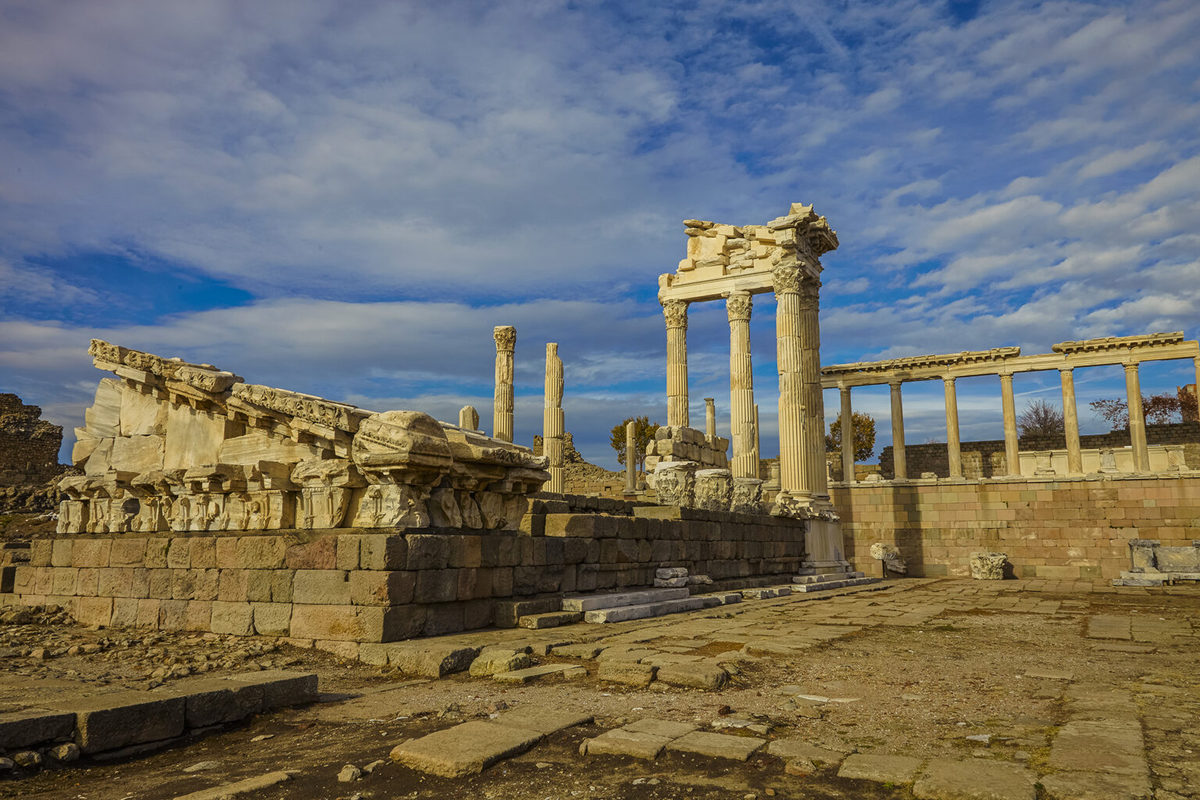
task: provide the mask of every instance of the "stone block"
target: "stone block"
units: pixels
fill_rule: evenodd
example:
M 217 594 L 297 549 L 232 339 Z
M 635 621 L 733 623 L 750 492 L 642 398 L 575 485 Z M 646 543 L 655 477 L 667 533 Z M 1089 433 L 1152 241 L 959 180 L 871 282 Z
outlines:
M 140 539 L 119 538 L 111 541 L 109 560 L 109 564 L 90 564 L 77 566 L 106 566 L 110 565 L 114 567 L 140 567 L 144 566 L 147 539 Z M 76 553 L 76 557 L 80 554 Z
M 573 727 L 590 723 L 595 719 L 593 715 L 528 704 L 523 704 L 503 713 L 494 720 L 498 724 L 534 731 L 545 736 Z
M 98 595 L 102 597 L 131 597 L 133 585 L 133 568 L 103 568 L 98 571 Z
M 359 568 L 367 570 L 402 570 L 408 568 L 409 546 L 403 534 L 374 534 L 359 536 Z
M 92 406 L 85 410 L 86 431 L 93 437 L 102 438 L 121 436 L 121 410 L 123 399 L 123 383 L 115 378 L 103 378 L 99 382 Z
M 297 605 L 293 607 L 291 622 L 291 637 L 332 641 L 380 642 L 388 640 L 385 636 L 387 618 L 384 613 L 392 609 L 346 605 Z
M 325 536 L 310 542 L 293 545 L 287 548 L 285 552 L 285 563 L 287 568 L 297 570 L 334 570 L 337 565 L 337 536 Z
M 478 647 L 444 644 L 417 644 L 396 645 L 389 651 L 389 663 L 397 668 L 404 674 L 438 679 L 446 675 L 466 671 L 482 650 Z
M 290 623 L 293 606 L 288 603 L 251 603 L 253 615 L 253 627 L 256 634 L 264 636 L 288 636 L 290 629 Z
M 132 628 L 136 626 L 139 599 L 127 598 L 114 598 L 113 611 L 110 624 L 114 627 Z
M 391 752 L 392 760 L 416 770 L 443 777 L 454 778 L 479 773 L 496 762 L 523 752 L 541 740 L 541 734 L 521 728 L 514 728 L 487 721 L 471 721 L 397 745 Z
M 157 537 L 146 540 L 146 548 L 143 566 L 149 569 L 166 568 L 168 565 L 167 558 L 170 540 L 164 537 Z
M 449 536 L 449 549 L 448 566 L 455 568 L 466 568 L 470 569 L 479 568 L 482 564 L 482 552 L 481 537 L 476 535 Z
M 260 672 L 248 673 L 231 676 L 228 680 L 252 686 L 259 687 L 263 694 L 263 709 L 268 710 L 316 702 L 318 698 L 318 676 L 314 673 L 303 673 L 285 670 L 265 670 Z
M 72 555 L 73 541 L 69 539 L 57 539 L 52 541 L 52 548 L 50 565 L 56 567 L 68 567 L 72 566 Z
M 140 436 L 122 437 L 114 439 L 109 461 L 112 468 L 122 472 L 137 474 L 162 470 L 164 462 L 164 437 L 156 435 L 142 435 Z
M 168 404 L 160 402 L 152 393 L 143 393 L 127 385 L 122 388 L 119 416 L 119 435 L 123 437 L 148 436 L 152 435 L 161 437 L 166 431 Z
M 750 755 L 766 744 L 766 740 L 753 737 L 731 735 L 700 731 L 694 731 L 669 742 L 666 746 L 667 750 L 690 753 L 715 758 L 740 761 L 747 761 Z
M 645 733 L 635 732 L 621 728 L 608 731 L 600 736 L 584 741 L 580 749 L 585 755 L 613 755 L 626 756 L 648 760 L 654 760 L 670 740 L 666 737 Z
M 599 667 L 597 671 L 597 678 L 602 681 L 607 681 L 637 687 L 647 687 L 654 679 L 659 667 L 628 660 L 609 659 L 599 662 Z
M 185 606 L 184 625 L 184 630 L 195 632 L 207 632 L 211 630 L 211 622 L 213 602 L 209 601 L 194 600 L 186 602 Z
M 183 537 L 175 537 L 170 540 L 167 555 L 167 561 L 166 566 L 171 569 L 188 569 L 191 565 L 191 553 L 192 539 Z
M 1035 776 L 1029 770 L 1013 765 L 998 763 L 980 759 L 961 761 L 946 759 L 936 759 L 927 765 L 913 787 L 913 795 L 920 800 L 973 800 L 980 797 L 989 800 L 1036 800 Z
M 216 416 L 185 405 L 171 405 L 168 411 L 164 447 L 163 469 L 186 469 L 199 465 L 220 464 L 220 447 L 225 440 L 242 434 L 245 427 L 223 416 Z
M 292 602 L 300 604 L 321 605 L 347 605 L 351 603 L 351 594 L 350 573 L 330 569 L 324 570 L 299 570 L 294 574 L 292 590 Z
M 855 754 L 846 758 L 838 772 L 838 777 L 900 785 L 912 783 L 921 765 L 921 759 L 906 756 L 864 754 Z
M 237 547 L 238 541 L 236 537 L 220 537 L 216 539 L 216 556 L 217 562 L 216 566 L 221 569 L 231 569 L 244 568 L 238 560 Z
M 79 570 L 74 568 L 53 568 L 51 590 L 52 594 L 57 595 L 76 595 L 77 578 Z
M 187 617 L 188 601 L 182 600 L 159 600 L 159 617 L 158 626 L 160 630 L 177 631 L 185 630 L 187 626 Z
M 53 540 L 49 539 L 36 539 L 31 542 L 30 566 L 35 567 L 42 567 L 51 566 L 52 558 Z
M 458 598 L 458 587 L 459 569 L 424 569 L 416 573 L 416 579 L 414 589 L 414 603 L 440 603 L 453 601 Z
M 101 568 L 110 566 L 111 560 L 111 550 L 115 540 L 108 539 L 80 539 L 75 541 L 71 553 L 71 566 L 83 568 Z
M 210 625 L 213 633 L 238 635 L 243 636 L 250 635 L 253 631 L 253 608 L 249 602 L 229 602 L 215 601 L 212 605 Z
M 229 680 L 209 678 L 187 681 L 171 686 L 168 692 L 173 695 L 183 697 L 185 701 L 185 722 L 188 728 L 203 728 L 238 721 L 263 710 L 264 694 L 260 686 Z
M 226 439 L 219 445 L 218 453 L 219 463 L 237 465 L 254 465 L 262 461 L 275 462 L 281 464 L 294 464 L 302 460 L 321 459 L 321 450 L 314 445 L 298 443 L 290 439 L 270 435 L 263 431 L 252 430 L 247 433 Z
M 0 749 L 9 751 L 31 747 L 71 736 L 75 726 L 75 715 L 71 713 L 54 712 L 42 710 L 35 711 L 25 710 L 0 714 Z
M 137 608 L 136 627 L 146 629 L 157 629 L 160 611 L 161 600 L 156 599 L 139 599 L 137 602 Z
M 240 569 L 220 569 L 219 574 L 218 595 L 217 599 L 224 602 L 244 602 L 249 599 L 248 590 L 248 571 Z
M 352 571 L 360 568 L 360 536 L 353 534 L 341 534 L 336 537 L 337 541 L 336 550 L 336 568 L 341 570 Z
M 199 537 L 191 540 L 189 567 L 196 569 L 212 569 L 217 567 L 216 558 L 216 539 L 212 537 Z
M 451 602 L 434 604 L 427 606 L 424 626 L 421 633 L 425 636 L 439 636 L 461 632 L 465 629 L 465 604 L 460 602 Z
M 280 569 L 285 567 L 287 546 L 286 540 L 282 536 L 268 535 L 259 535 L 255 536 L 245 536 L 237 538 L 236 555 L 236 566 L 246 569 Z
M 719 665 L 712 662 L 699 661 L 683 663 L 662 664 L 657 672 L 656 679 L 664 683 L 677 686 L 709 690 L 720 689 L 728 680 L 728 673 Z
M 393 606 L 407 604 L 413 602 L 416 574 L 409 571 L 378 571 L 356 570 L 350 573 L 350 602 L 355 605 L 382 606 Z
M 407 537 L 408 550 L 407 555 L 407 569 L 415 571 L 438 570 L 445 570 L 449 564 L 450 550 L 449 536 L 414 534 Z
M 76 742 L 84 753 L 93 753 L 168 739 L 181 735 L 184 731 L 186 702 L 183 697 L 162 696 L 151 698 L 147 693 L 133 692 L 118 692 L 85 699 L 76 713 Z

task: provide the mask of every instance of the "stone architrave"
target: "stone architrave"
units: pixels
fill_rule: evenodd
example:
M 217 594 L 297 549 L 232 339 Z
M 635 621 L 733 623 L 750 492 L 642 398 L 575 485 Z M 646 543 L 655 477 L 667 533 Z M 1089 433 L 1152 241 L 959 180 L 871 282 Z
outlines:
M 494 404 L 493 417 L 493 438 L 507 442 L 513 442 L 514 388 L 514 361 L 516 334 L 515 328 L 511 326 L 498 326 L 493 329 L 496 348 Z
M 733 482 L 731 471 L 724 469 L 707 469 L 696 471 L 695 476 L 694 490 L 695 506 L 703 510 L 714 511 L 724 511 L 729 510 L 732 498 Z
M 655 469 L 654 488 L 660 505 L 682 507 L 694 507 L 696 463 L 688 461 L 660 462 Z
M 544 491 L 561 494 L 565 491 L 563 438 L 564 434 L 564 413 L 561 407 L 564 389 L 563 362 L 557 353 L 558 343 L 547 343 L 546 349 L 543 451 L 549 462 L 548 470 L 551 477 Z
M 754 402 L 752 360 L 750 344 L 749 324 L 752 310 L 752 298 L 748 291 L 732 291 L 726 301 L 730 333 L 731 442 L 732 448 L 731 470 L 734 477 L 756 478 L 758 454 L 754 448 L 754 431 L 753 412 Z
M 668 400 L 667 425 L 671 427 L 689 427 L 687 345 L 688 303 L 680 300 L 667 300 L 662 303 L 667 333 L 667 394 Z
M 459 411 L 459 427 L 465 430 L 475 431 L 479 431 L 479 415 L 476 409 L 472 406 L 466 405 Z
M 636 420 L 630 420 L 626 425 L 626 448 L 625 467 L 626 477 L 625 494 L 633 494 L 637 491 L 636 470 Z
M 752 514 L 763 514 L 762 494 L 763 490 L 763 481 L 756 478 L 734 478 L 730 506 L 730 510 L 737 513 Z

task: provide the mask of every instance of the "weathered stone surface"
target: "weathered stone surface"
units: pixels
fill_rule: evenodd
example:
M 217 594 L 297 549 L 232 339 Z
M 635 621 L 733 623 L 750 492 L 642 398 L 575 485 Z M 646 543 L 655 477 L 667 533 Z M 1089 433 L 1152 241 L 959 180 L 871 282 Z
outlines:
M 1022 767 L 976 759 L 966 761 L 940 759 L 929 762 L 913 786 L 913 795 L 920 800 L 1036 800 L 1035 775 Z
M 972 578 L 979 580 L 1004 580 L 1004 567 L 1007 561 L 1007 554 L 1003 553 L 978 552 L 970 554 L 969 563 Z
M 301 705 L 318 701 L 318 676 L 314 673 L 302 673 L 285 670 L 265 670 L 260 672 L 248 673 L 231 676 L 228 680 L 260 688 L 262 692 L 263 710 Z
M 659 668 L 653 665 L 640 663 L 632 661 L 612 660 L 606 660 L 599 663 L 597 678 L 602 681 L 608 681 L 638 687 L 646 687 L 654 680 Z
M 648 734 L 669 739 L 674 739 L 696 730 L 696 724 L 664 720 L 653 718 L 643 718 L 627 725 L 622 728 L 627 732 Z
M 750 737 L 738 736 L 698 731 L 693 731 L 669 742 L 665 748 L 669 750 L 691 753 L 716 758 L 744 761 L 753 753 L 765 744 L 766 740 Z
M 533 662 L 530 656 L 525 652 L 502 647 L 491 647 L 483 649 L 471 664 L 469 672 L 472 677 L 488 677 L 498 673 L 519 670 L 532 666 Z
M 594 720 L 594 715 L 558 710 L 542 706 L 523 704 L 498 716 L 494 721 L 499 724 L 533 731 L 546 736 L 568 728 L 590 723 Z
M 264 709 L 264 690 L 262 686 L 244 682 L 219 679 L 203 679 L 196 681 L 189 681 L 173 686 L 170 690 L 171 694 L 184 697 L 186 726 L 190 728 L 200 728 L 240 720 Z
M 522 753 L 541 740 L 542 734 L 526 729 L 482 721 L 472 721 L 407 742 L 397 745 L 391 752 L 392 759 L 413 769 L 439 776 L 452 778 L 479 773 L 502 759 Z
M 185 727 L 185 699 L 181 697 L 162 696 L 154 697 L 138 692 L 117 692 L 88 699 L 76 712 L 76 740 L 84 753 L 92 753 L 172 738 L 181 734 Z
M 480 653 L 482 648 L 451 645 L 421 644 L 413 644 L 391 650 L 388 662 L 406 674 L 434 678 L 440 678 L 446 675 L 467 670 Z
M 586 675 L 586 671 L 582 666 L 566 664 L 548 664 L 507 672 L 500 672 L 493 675 L 493 679 L 501 683 L 522 684 L 531 682 L 538 679 L 550 676 L 565 678 L 578 678 Z
M 670 740 L 666 737 L 621 729 L 614 729 L 594 738 L 586 740 L 580 746 L 581 755 L 618 755 L 651 760 L 655 759 Z
M 820 747 L 798 739 L 779 739 L 770 742 L 767 748 L 767 753 L 788 761 L 795 759 L 802 759 L 819 764 L 831 766 L 839 766 L 846 757 L 846 753 Z
M 285 771 L 278 771 L 232 783 L 179 796 L 174 800 L 224 800 L 268 788 L 290 780 L 290 774 Z
M 656 676 L 657 680 L 671 685 L 709 690 L 715 690 L 721 688 L 728 680 L 728 672 L 716 663 L 700 661 L 699 662 L 664 664 L 660 666 Z
M 1044 776 L 1040 780 L 1046 795 L 1054 800 L 1143 800 L 1150 797 L 1154 794 L 1149 777 L 1145 775 L 1115 774 L 1074 771 L 1061 771 Z
M 838 772 L 839 777 L 853 779 L 866 780 L 882 783 L 905 784 L 912 783 L 921 765 L 921 759 L 905 756 L 865 754 L 855 754 L 847 757 Z
M 0 714 L 0 750 L 14 750 L 19 748 L 28 747 L 70 736 L 75 726 L 75 715 L 71 713 L 64 713 L 41 710 L 31 710 Z

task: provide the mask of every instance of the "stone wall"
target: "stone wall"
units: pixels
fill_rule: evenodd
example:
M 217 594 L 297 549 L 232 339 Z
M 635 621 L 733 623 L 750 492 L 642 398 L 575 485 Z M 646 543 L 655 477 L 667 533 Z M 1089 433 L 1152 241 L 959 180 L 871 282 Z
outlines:
M 1117 578 L 1129 565 L 1129 539 L 1157 539 L 1165 546 L 1185 546 L 1200 538 L 1200 476 L 1165 479 L 1149 478 L 966 481 L 960 482 L 913 482 L 832 487 L 832 498 L 842 519 L 846 556 L 855 568 L 874 576 L 880 567 L 869 556 L 869 546 L 876 541 L 897 544 L 913 576 L 969 575 L 967 560 L 971 552 L 986 550 L 1007 553 L 1017 577 L 1043 577 L 1067 579 Z
M 960 443 L 964 476 L 970 478 L 987 478 L 1003 474 L 1005 459 L 1005 445 L 1002 439 Z M 1187 465 L 1194 469 L 1200 468 L 1200 421 L 1163 425 L 1146 425 L 1147 445 L 1183 445 Z M 909 477 L 919 477 L 926 472 L 934 472 L 940 477 L 949 477 L 947 446 L 944 442 L 916 445 L 908 444 L 904 449 Z M 1096 435 L 1080 435 L 1081 449 L 1122 448 L 1131 446 L 1130 434 L 1127 428 Z M 1019 438 L 1019 450 L 1027 452 L 1066 449 L 1065 434 L 1049 436 L 1032 436 Z M 880 453 L 880 467 L 885 480 L 894 478 L 894 459 L 892 446 L 887 446 Z M 840 472 L 840 468 L 835 462 L 835 471 Z
M 658 567 L 678 566 L 720 580 L 776 575 L 786 583 L 803 561 L 805 523 L 795 520 L 659 507 L 638 507 L 588 497 L 577 502 L 536 499 L 519 532 L 427 529 L 407 532 L 364 530 L 100 534 L 34 539 L 30 562 L 8 567 L 12 595 L 0 595 L 0 604 L 63 605 L 83 624 L 284 636 L 353 656 L 359 642 L 385 642 L 511 623 L 505 613 L 512 600 L 609 589 L 651 587 Z M 569 513 L 573 507 L 604 502 L 616 513 Z
M 37 406 L 23 404 L 18 395 L 0 392 L 0 487 L 41 485 L 58 476 L 66 468 L 58 463 L 58 454 L 62 441 L 63 428 L 41 419 L 41 409 Z

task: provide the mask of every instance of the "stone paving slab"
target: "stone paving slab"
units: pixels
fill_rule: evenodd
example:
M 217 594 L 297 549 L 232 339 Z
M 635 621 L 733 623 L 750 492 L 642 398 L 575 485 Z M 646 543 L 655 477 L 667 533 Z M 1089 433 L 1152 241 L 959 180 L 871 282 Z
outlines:
M 545 707 L 525 704 L 500 714 L 494 721 L 498 724 L 534 731 L 544 736 L 572 727 L 593 722 L 594 715 L 565 711 L 559 711 Z
M 769 742 L 767 753 L 788 761 L 795 759 L 804 759 L 819 764 L 824 764 L 830 766 L 839 766 L 846 757 L 846 753 L 820 747 L 798 739 L 780 739 Z
M 1131 620 L 1127 617 L 1123 617 L 1103 615 L 1096 615 L 1088 619 L 1087 634 L 1088 638 L 1128 640 L 1132 638 L 1131 627 Z
M 919 758 L 904 756 L 864 754 L 854 754 L 847 757 L 838 772 L 838 776 L 843 778 L 865 780 L 882 783 L 908 784 L 913 782 L 922 762 Z
M 624 726 L 622 730 L 638 733 L 643 733 L 671 739 L 680 737 L 696 730 L 697 726 L 691 723 L 669 721 L 652 718 L 645 718 Z
M 977 759 L 962 761 L 938 758 L 927 765 L 913 787 L 913 795 L 920 800 L 1036 800 L 1035 776 L 1030 771 L 1017 766 Z
M 576 678 L 586 676 L 586 670 L 583 666 L 570 664 L 550 664 L 530 667 L 513 671 L 497 673 L 492 676 L 494 680 L 501 683 L 516 684 L 524 684 L 547 676 L 556 675 L 565 678 Z
M 25 710 L 16 712 L 0 714 L 0 750 L 16 750 L 59 739 L 70 737 L 75 727 L 75 714 L 43 710 Z
M 501 760 L 524 752 L 541 740 L 542 734 L 527 729 L 511 727 L 489 721 L 470 721 L 396 746 L 391 752 L 392 760 L 416 770 L 444 777 L 458 777 L 478 773 Z
M 666 746 L 667 750 L 689 753 L 717 758 L 741 761 L 747 761 L 749 756 L 765 744 L 766 740 L 756 738 L 698 731 L 694 731 L 669 742 Z
M 1068 771 L 1062 771 L 1045 776 L 1040 781 L 1047 796 L 1056 800 L 1140 800 L 1151 797 L 1153 792 L 1149 778 L 1145 776 L 1117 775 Z
M 92 753 L 173 738 L 183 733 L 185 726 L 185 696 L 155 696 L 144 692 L 123 691 L 84 700 L 84 705 L 76 710 L 76 742 L 84 753 Z
M 580 753 L 586 755 L 618 755 L 650 760 L 655 759 L 670 740 L 668 737 L 618 728 L 607 732 L 597 737 L 585 741 L 581 744 Z
M 1128 775 L 1144 775 L 1147 771 L 1141 725 L 1137 720 L 1074 720 L 1062 726 L 1052 744 L 1049 765 L 1056 769 Z
M 670 685 L 707 690 L 718 690 L 727 683 L 729 676 L 727 671 L 714 662 L 704 661 L 669 664 L 660 666 L 656 676 L 657 680 Z
M 288 771 L 278 771 L 232 783 L 194 792 L 176 797 L 175 800 L 222 800 L 268 788 L 290 780 L 291 776 Z

